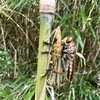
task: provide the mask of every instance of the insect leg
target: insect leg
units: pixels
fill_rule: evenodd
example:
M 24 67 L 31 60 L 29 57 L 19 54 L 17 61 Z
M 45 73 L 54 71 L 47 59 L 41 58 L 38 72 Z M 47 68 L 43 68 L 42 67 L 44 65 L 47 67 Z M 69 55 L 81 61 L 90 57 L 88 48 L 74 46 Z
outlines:
M 50 69 L 46 69 L 46 73 L 43 75 L 41 76 L 43 77 L 47 75 L 48 73 L 52 71 L 51 67 Z
M 63 72 L 65 72 L 65 67 L 66 67 L 64 59 L 64 57 L 61 57 L 61 63 L 63 68 Z
M 41 76 L 43 77 L 47 75 L 48 73 L 52 71 L 52 72 L 62 74 L 62 71 L 53 69 L 49 68 L 51 69 L 46 69 L 46 73 L 43 75 Z
M 48 51 L 45 51 L 41 52 L 41 54 L 48 54 L 50 52 Z
M 52 72 L 62 74 L 62 71 L 60 70 L 52 69 Z
M 74 57 L 68 52 L 62 52 L 63 55 L 66 54 L 69 60 L 70 59 Z
M 44 44 L 48 45 L 53 46 L 53 44 L 43 41 Z

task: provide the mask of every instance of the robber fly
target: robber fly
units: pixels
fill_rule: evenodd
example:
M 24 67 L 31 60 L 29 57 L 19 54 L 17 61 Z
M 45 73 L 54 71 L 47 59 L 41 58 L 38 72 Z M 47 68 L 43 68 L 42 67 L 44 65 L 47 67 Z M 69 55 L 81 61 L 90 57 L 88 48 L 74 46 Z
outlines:
M 75 62 L 76 50 L 76 46 L 72 39 L 72 37 L 65 37 L 62 41 L 61 38 L 61 33 L 59 36 L 59 33 L 56 33 L 55 39 L 55 43 L 51 44 L 46 42 L 44 42 L 45 44 L 53 46 L 52 47 L 52 51 L 50 51 L 50 54 L 56 56 L 56 57 L 60 57 L 61 61 L 61 66 L 62 64 L 63 70 L 62 71 L 58 71 L 58 70 L 51 68 L 53 69 L 48 69 L 45 75 L 47 75 L 48 71 L 51 71 L 57 73 L 63 73 L 65 76 L 67 81 L 70 82 L 72 79 L 73 74 L 75 66 Z M 59 30 L 59 27 L 58 28 Z
M 61 61 L 63 69 L 63 72 L 68 82 L 70 82 L 72 79 L 73 74 L 75 66 L 75 62 L 76 58 L 75 60 L 76 56 L 76 46 L 74 42 L 72 41 L 72 37 L 66 37 L 62 40 L 61 45 L 62 45 L 61 54 Z

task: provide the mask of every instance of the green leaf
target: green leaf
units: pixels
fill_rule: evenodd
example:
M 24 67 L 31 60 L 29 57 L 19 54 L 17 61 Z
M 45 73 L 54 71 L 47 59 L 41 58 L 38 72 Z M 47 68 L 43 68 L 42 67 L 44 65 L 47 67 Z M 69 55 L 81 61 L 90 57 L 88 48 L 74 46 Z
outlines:
M 81 7 L 81 12 L 83 25 L 85 24 L 87 17 L 85 11 L 85 6 L 83 4 Z
M 89 23 L 90 29 L 92 33 L 92 34 L 96 40 L 96 34 L 90 22 Z
M 54 14 L 60 19 L 62 19 L 62 18 L 59 14 L 55 12 Z
M 75 90 L 76 89 L 72 88 L 73 100 L 75 100 Z
M 26 96 L 26 100 L 32 100 L 33 95 L 34 97 L 35 91 L 35 90 L 32 92 L 29 91 Z
M 78 30 L 73 27 L 72 28 L 73 31 L 77 37 L 77 43 L 80 44 L 81 48 L 84 49 L 84 45 L 81 38 L 80 33 Z

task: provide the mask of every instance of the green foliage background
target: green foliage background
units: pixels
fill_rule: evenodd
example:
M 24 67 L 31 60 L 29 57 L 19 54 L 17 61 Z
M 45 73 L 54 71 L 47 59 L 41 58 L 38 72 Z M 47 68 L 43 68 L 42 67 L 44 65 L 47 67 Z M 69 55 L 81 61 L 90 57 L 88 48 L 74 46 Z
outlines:
M 38 43 L 39 35 L 39 26 L 40 22 L 39 17 L 39 0 L 1 0 L 0 3 L 0 99 L 3 100 L 31 100 L 33 97 L 34 99 L 35 91 L 36 76 L 37 62 Z M 100 98 L 100 1 L 98 0 L 58 0 L 57 3 L 56 8 L 52 29 L 53 30 L 59 25 L 61 25 L 62 34 L 62 38 L 69 35 L 73 37 L 75 42 L 76 42 L 78 52 L 82 53 L 84 56 L 86 60 L 86 66 L 84 66 L 82 59 L 81 59 L 77 57 L 77 59 L 75 73 L 73 80 L 71 84 L 65 82 L 67 81 L 64 80 L 62 81 L 60 89 L 59 89 L 54 85 L 46 95 L 46 100 L 51 100 L 53 97 L 50 93 L 54 93 L 54 94 L 54 98 L 57 100 L 99 100 Z

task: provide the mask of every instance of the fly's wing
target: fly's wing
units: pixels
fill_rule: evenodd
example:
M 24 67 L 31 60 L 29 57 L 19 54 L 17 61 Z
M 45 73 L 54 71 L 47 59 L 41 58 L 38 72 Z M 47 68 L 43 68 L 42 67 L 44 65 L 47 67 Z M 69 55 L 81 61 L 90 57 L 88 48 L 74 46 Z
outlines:
M 74 57 L 70 59 L 67 59 L 66 64 L 65 73 L 67 81 L 70 82 L 72 79 L 75 67 L 75 57 Z
M 63 64 L 64 68 L 64 75 L 65 75 L 68 82 L 70 82 L 72 79 L 75 66 L 75 62 L 76 52 L 76 47 L 74 42 L 72 41 L 68 43 L 66 41 L 63 46 L 64 46 L 63 49 L 63 54 L 62 59 L 64 63 L 63 62 L 64 66 Z

